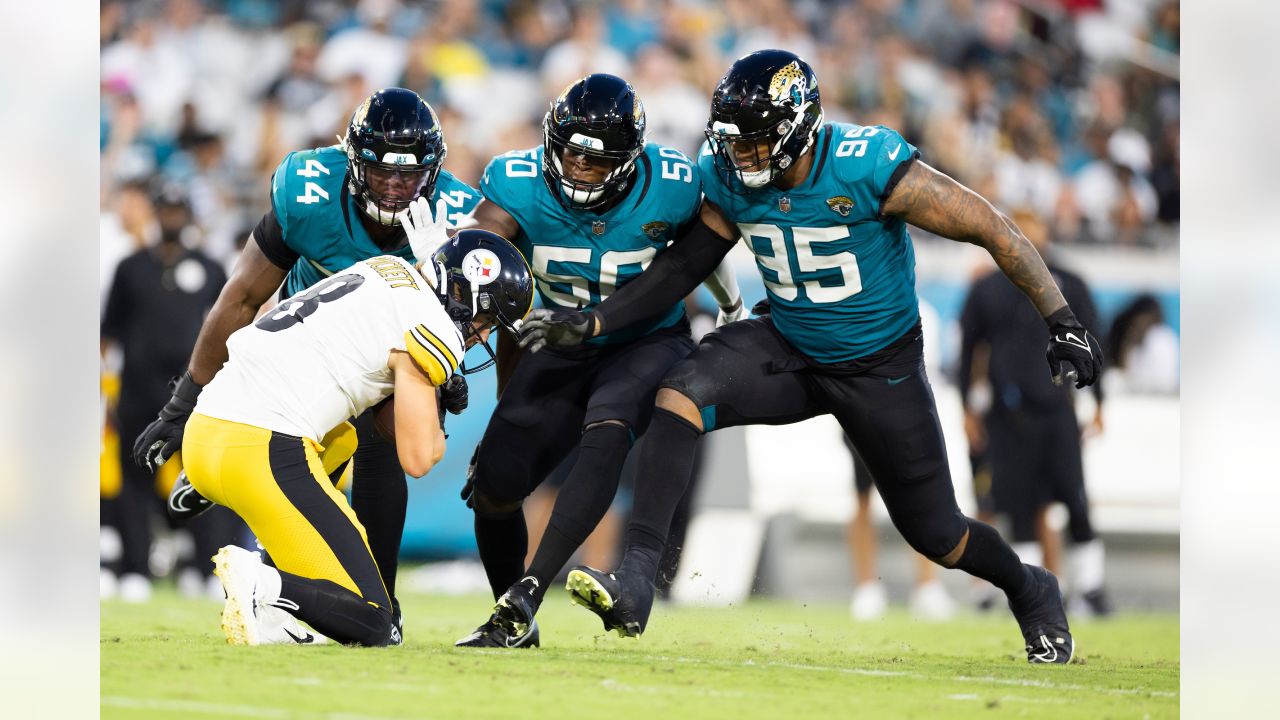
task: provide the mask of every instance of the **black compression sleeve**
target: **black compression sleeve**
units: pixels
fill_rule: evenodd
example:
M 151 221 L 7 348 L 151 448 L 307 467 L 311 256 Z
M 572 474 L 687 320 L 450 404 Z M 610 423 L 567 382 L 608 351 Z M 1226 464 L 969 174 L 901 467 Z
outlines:
M 600 334 L 615 332 L 662 313 L 685 297 L 712 273 L 735 243 L 724 238 L 698 219 L 686 229 L 670 248 L 659 254 L 648 268 L 638 277 L 624 286 L 589 312 L 599 320 Z
M 283 237 L 283 231 L 275 214 L 274 210 L 268 210 L 254 229 L 253 234 L 262 253 L 271 263 L 282 269 L 290 270 L 299 258 L 299 254 L 286 244 Z

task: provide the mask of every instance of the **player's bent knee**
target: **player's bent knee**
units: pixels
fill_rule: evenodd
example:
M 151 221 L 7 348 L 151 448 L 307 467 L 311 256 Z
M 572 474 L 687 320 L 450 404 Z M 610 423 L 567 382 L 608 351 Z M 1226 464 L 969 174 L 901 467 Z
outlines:
M 940 566 L 947 568 L 953 568 L 956 566 L 966 550 L 969 538 L 969 531 L 966 529 L 960 539 L 946 552 L 940 555 L 936 555 L 925 554 L 929 559 Z
M 509 500 L 496 499 L 478 490 L 473 497 L 473 504 L 476 515 L 483 517 L 502 517 L 509 516 L 521 510 L 523 499 Z
M 657 392 L 656 407 L 676 415 L 689 423 L 699 431 L 703 431 L 703 424 L 701 414 L 697 406 L 691 399 L 681 392 L 672 388 L 663 387 Z

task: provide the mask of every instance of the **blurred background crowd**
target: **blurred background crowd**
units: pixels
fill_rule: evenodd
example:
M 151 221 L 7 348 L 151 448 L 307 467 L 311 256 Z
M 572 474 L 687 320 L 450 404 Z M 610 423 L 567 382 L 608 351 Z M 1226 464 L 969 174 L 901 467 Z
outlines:
M 1058 243 L 1176 244 L 1179 214 L 1178 3 L 1165 0 L 801 0 L 622 0 L 614 2 L 455 0 L 105 0 L 101 6 L 101 129 L 104 274 L 130 248 L 146 243 L 153 215 L 142 189 L 159 174 L 188 188 L 201 245 L 211 256 L 228 263 L 268 204 L 268 180 L 277 163 L 291 150 L 332 144 L 359 102 L 377 88 L 398 84 L 421 93 L 440 114 L 449 148 L 447 169 L 473 185 L 492 155 L 540 143 L 539 123 L 549 101 L 568 83 L 588 72 L 612 72 L 632 81 L 646 105 L 651 139 L 694 154 L 701 143 L 710 91 L 734 57 L 765 47 L 786 47 L 810 61 L 819 75 L 827 119 L 894 126 L 920 148 L 926 160 L 1007 208 L 1031 208 L 1047 220 Z
M 1178 390 L 1177 256 L 1179 231 L 1179 5 L 1169 0 L 515 0 L 105 0 L 101 4 L 101 270 L 105 307 L 121 260 L 146 248 L 183 246 L 195 261 L 231 268 L 248 234 L 268 207 L 271 173 L 289 151 L 333 144 L 357 106 L 376 89 L 399 85 L 419 92 L 438 112 L 448 146 L 447 170 L 474 187 L 492 155 L 541 144 L 540 122 L 549 102 L 570 82 L 590 72 L 610 72 L 630 80 L 646 106 L 649 139 L 695 155 L 702 144 L 711 91 L 734 58 L 764 47 L 788 48 L 810 62 L 819 76 L 826 120 L 891 126 L 920 148 L 924 160 L 980 192 L 1046 244 L 1062 247 L 1093 285 L 1101 316 L 1096 329 L 1115 368 L 1130 367 L 1126 389 L 1172 397 Z M 1115 505 L 1140 508 L 1171 487 L 1176 535 L 1177 474 L 1137 465 L 1140 456 L 1176 457 L 1176 397 L 1171 404 L 1115 406 L 1111 445 L 1094 442 L 1093 465 L 1106 471 L 1104 487 L 1122 488 Z M 920 298 L 940 316 L 943 383 L 954 386 L 959 342 L 955 325 L 969 280 L 991 266 L 952 254 L 952 245 L 916 232 Z M 450 546 L 432 533 L 452 523 L 469 543 L 468 513 L 429 515 L 456 504 L 452 487 L 437 497 L 415 488 L 405 548 Z M 108 427 L 103 454 L 103 498 L 119 493 L 119 445 L 133 442 L 133 428 L 112 435 L 113 349 L 104 341 Z M 167 397 L 162 382 L 182 369 L 205 307 L 192 306 L 181 345 L 171 337 L 174 368 L 151 370 L 154 397 L 140 402 L 136 423 L 145 424 Z M 150 566 L 125 573 L 164 574 L 202 542 L 197 538 L 150 551 Z M 104 338 L 129 344 L 127 312 L 104 321 Z M 455 426 L 453 448 L 481 429 L 488 413 L 476 406 L 471 425 Z M 1103 515 L 1103 530 L 1169 528 L 1125 515 L 1109 525 Z M 450 452 L 440 473 L 460 476 L 470 446 Z M 739 268 L 745 298 L 761 289 L 749 260 Z M 155 330 L 134 316 L 134 339 L 146 354 Z M 192 285 L 193 273 L 158 271 L 159 284 Z M 225 276 L 206 266 L 198 278 L 220 286 Z M 948 445 L 964 448 L 963 433 L 948 426 Z M 158 499 L 172 482 L 173 468 L 157 482 Z M 487 387 L 473 385 L 472 400 L 493 395 Z M 970 479 L 956 461 L 958 490 Z M 104 558 L 122 553 L 104 539 Z M 939 390 L 944 415 L 951 388 Z M 1175 437 L 1156 430 L 1172 423 Z

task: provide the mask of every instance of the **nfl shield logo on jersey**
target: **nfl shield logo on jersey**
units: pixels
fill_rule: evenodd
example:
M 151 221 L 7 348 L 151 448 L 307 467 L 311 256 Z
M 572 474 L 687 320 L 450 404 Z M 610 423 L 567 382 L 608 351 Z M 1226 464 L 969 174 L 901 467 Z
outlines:
M 597 220 L 592 222 L 592 231 L 594 235 L 600 236 L 604 234 L 605 230 L 605 222 L 601 220 Z
M 854 201 L 850 198 L 846 196 L 837 196 L 827 199 L 826 202 L 831 209 L 839 214 L 843 217 L 847 217 L 850 213 L 854 205 Z
M 786 213 L 790 213 L 792 205 L 789 197 L 784 196 L 779 198 L 778 203 L 778 207 L 781 212 Z

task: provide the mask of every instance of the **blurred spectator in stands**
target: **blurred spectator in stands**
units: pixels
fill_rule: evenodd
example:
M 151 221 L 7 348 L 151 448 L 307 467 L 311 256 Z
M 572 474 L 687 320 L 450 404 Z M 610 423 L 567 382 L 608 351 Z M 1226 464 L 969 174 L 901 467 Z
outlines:
M 103 505 L 103 523 L 116 529 L 121 542 L 121 556 L 108 563 L 105 571 L 117 576 L 120 598 L 137 603 L 149 599 L 151 591 L 149 559 L 152 542 L 152 525 L 170 488 L 157 488 L 157 476 L 131 462 L 132 441 L 153 418 L 155 408 L 169 397 L 168 381 L 184 371 L 199 328 L 227 278 L 220 264 L 194 248 L 190 233 L 199 233 L 192 224 L 191 209 L 184 192 L 174 186 L 164 186 L 155 198 L 155 239 L 120 262 L 115 271 L 101 323 L 102 354 L 105 358 L 115 346 L 121 354 L 119 399 L 112 415 L 120 440 L 122 482 L 116 499 Z M 212 578 L 211 552 L 234 538 L 225 514 L 221 513 L 200 526 L 217 532 L 214 544 L 200 547 L 199 572 L 207 578 Z M 160 470 L 170 483 L 176 476 L 180 459 Z
M 1063 179 L 1053 159 L 1056 152 L 1047 124 L 1026 95 L 1021 95 L 1008 107 L 1021 109 L 1021 115 L 1012 121 L 1012 126 L 1008 128 L 1008 148 L 997 152 L 994 168 L 996 192 L 994 197 L 998 205 L 1006 210 L 1014 208 L 1029 208 L 1044 219 L 1057 217 L 1063 185 Z M 1007 112 L 1006 116 L 1012 118 L 1020 113 Z
M 1156 220 L 1167 225 L 1177 224 L 1180 219 L 1180 121 L 1175 118 L 1165 122 L 1161 128 L 1153 154 L 1152 185 L 1157 197 Z
M 328 82 L 335 83 L 356 74 L 360 74 L 369 87 L 394 87 L 403 74 L 407 59 L 408 43 L 402 38 L 392 34 L 389 27 L 399 7 L 399 0 L 359 0 L 356 6 L 356 15 L 359 25 L 339 31 L 324 44 L 316 61 L 319 74 Z
M 1097 242 L 1134 245 L 1143 239 L 1143 233 L 1155 217 L 1158 197 L 1145 175 L 1151 170 L 1150 148 L 1145 138 L 1135 130 L 1120 127 L 1107 139 L 1106 158 L 1088 163 L 1076 176 L 1073 183 L 1076 201 L 1085 223 L 1084 231 L 1087 237 Z
M 625 55 L 605 42 L 603 17 L 599 6 L 591 2 L 581 1 L 572 5 L 570 27 L 568 37 L 551 47 L 545 55 L 541 68 L 543 89 L 548 97 L 557 97 L 572 81 L 592 73 L 607 73 L 627 78 L 631 67 Z
M 1048 527 L 1047 510 L 1056 501 L 1067 506 L 1071 541 L 1070 574 L 1065 579 L 1077 611 L 1105 615 L 1112 609 L 1104 588 L 1104 546 L 1093 530 L 1083 472 L 1081 432 L 1074 407 L 1074 389 L 1070 383 L 1054 387 L 1044 364 L 1036 361 L 1049 339 L 1043 320 L 1030 304 L 1018 301 L 1020 291 L 999 272 L 989 273 L 972 284 L 961 315 L 962 339 L 959 380 L 971 450 L 985 449 L 992 473 L 992 489 L 997 512 L 1009 515 L 1012 527 L 1011 545 L 1025 563 L 1043 566 L 1063 578 L 1059 556 L 1062 539 Z M 1080 277 L 1062 268 L 1049 248 L 1049 227 L 1031 210 L 1014 210 L 1009 216 L 1040 252 L 1068 302 L 1085 325 L 1097 326 L 1096 309 L 1088 287 Z M 979 421 L 978 405 L 971 393 L 972 368 L 980 347 L 984 347 L 992 395 L 990 407 Z M 1091 386 L 1097 404 L 1086 434 L 1095 436 L 1103 431 L 1103 383 Z
M 1176 0 L 1167 0 L 1155 9 L 1153 26 L 1149 33 L 1149 41 L 1158 48 L 1176 54 L 1180 52 L 1180 3 Z
M 708 96 L 688 82 L 678 58 L 666 45 L 652 44 L 640 50 L 637 56 L 633 78 L 629 78 L 644 106 L 647 124 L 646 139 L 651 142 L 667 145 L 694 157 L 703 143 L 709 101 Z
M 658 41 L 660 37 L 660 28 L 659 17 L 651 0 L 621 0 L 616 3 L 610 4 L 605 11 L 608 44 L 625 55 L 633 57 L 642 49 Z
M 100 219 L 100 264 L 101 296 L 104 306 L 117 265 L 124 258 L 143 248 L 153 240 L 155 232 L 155 218 L 147 184 L 140 180 L 125 182 L 113 193 L 106 195 Z
M 1179 386 L 1179 350 L 1177 333 L 1166 322 L 1163 310 L 1157 298 L 1149 294 L 1142 294 L 1134 299 L 1116 314 L 1107 337 L 1107 352 L 1118 379 L 1115 384 L 1119 390 L 1143 393 L 1177 393 Z

